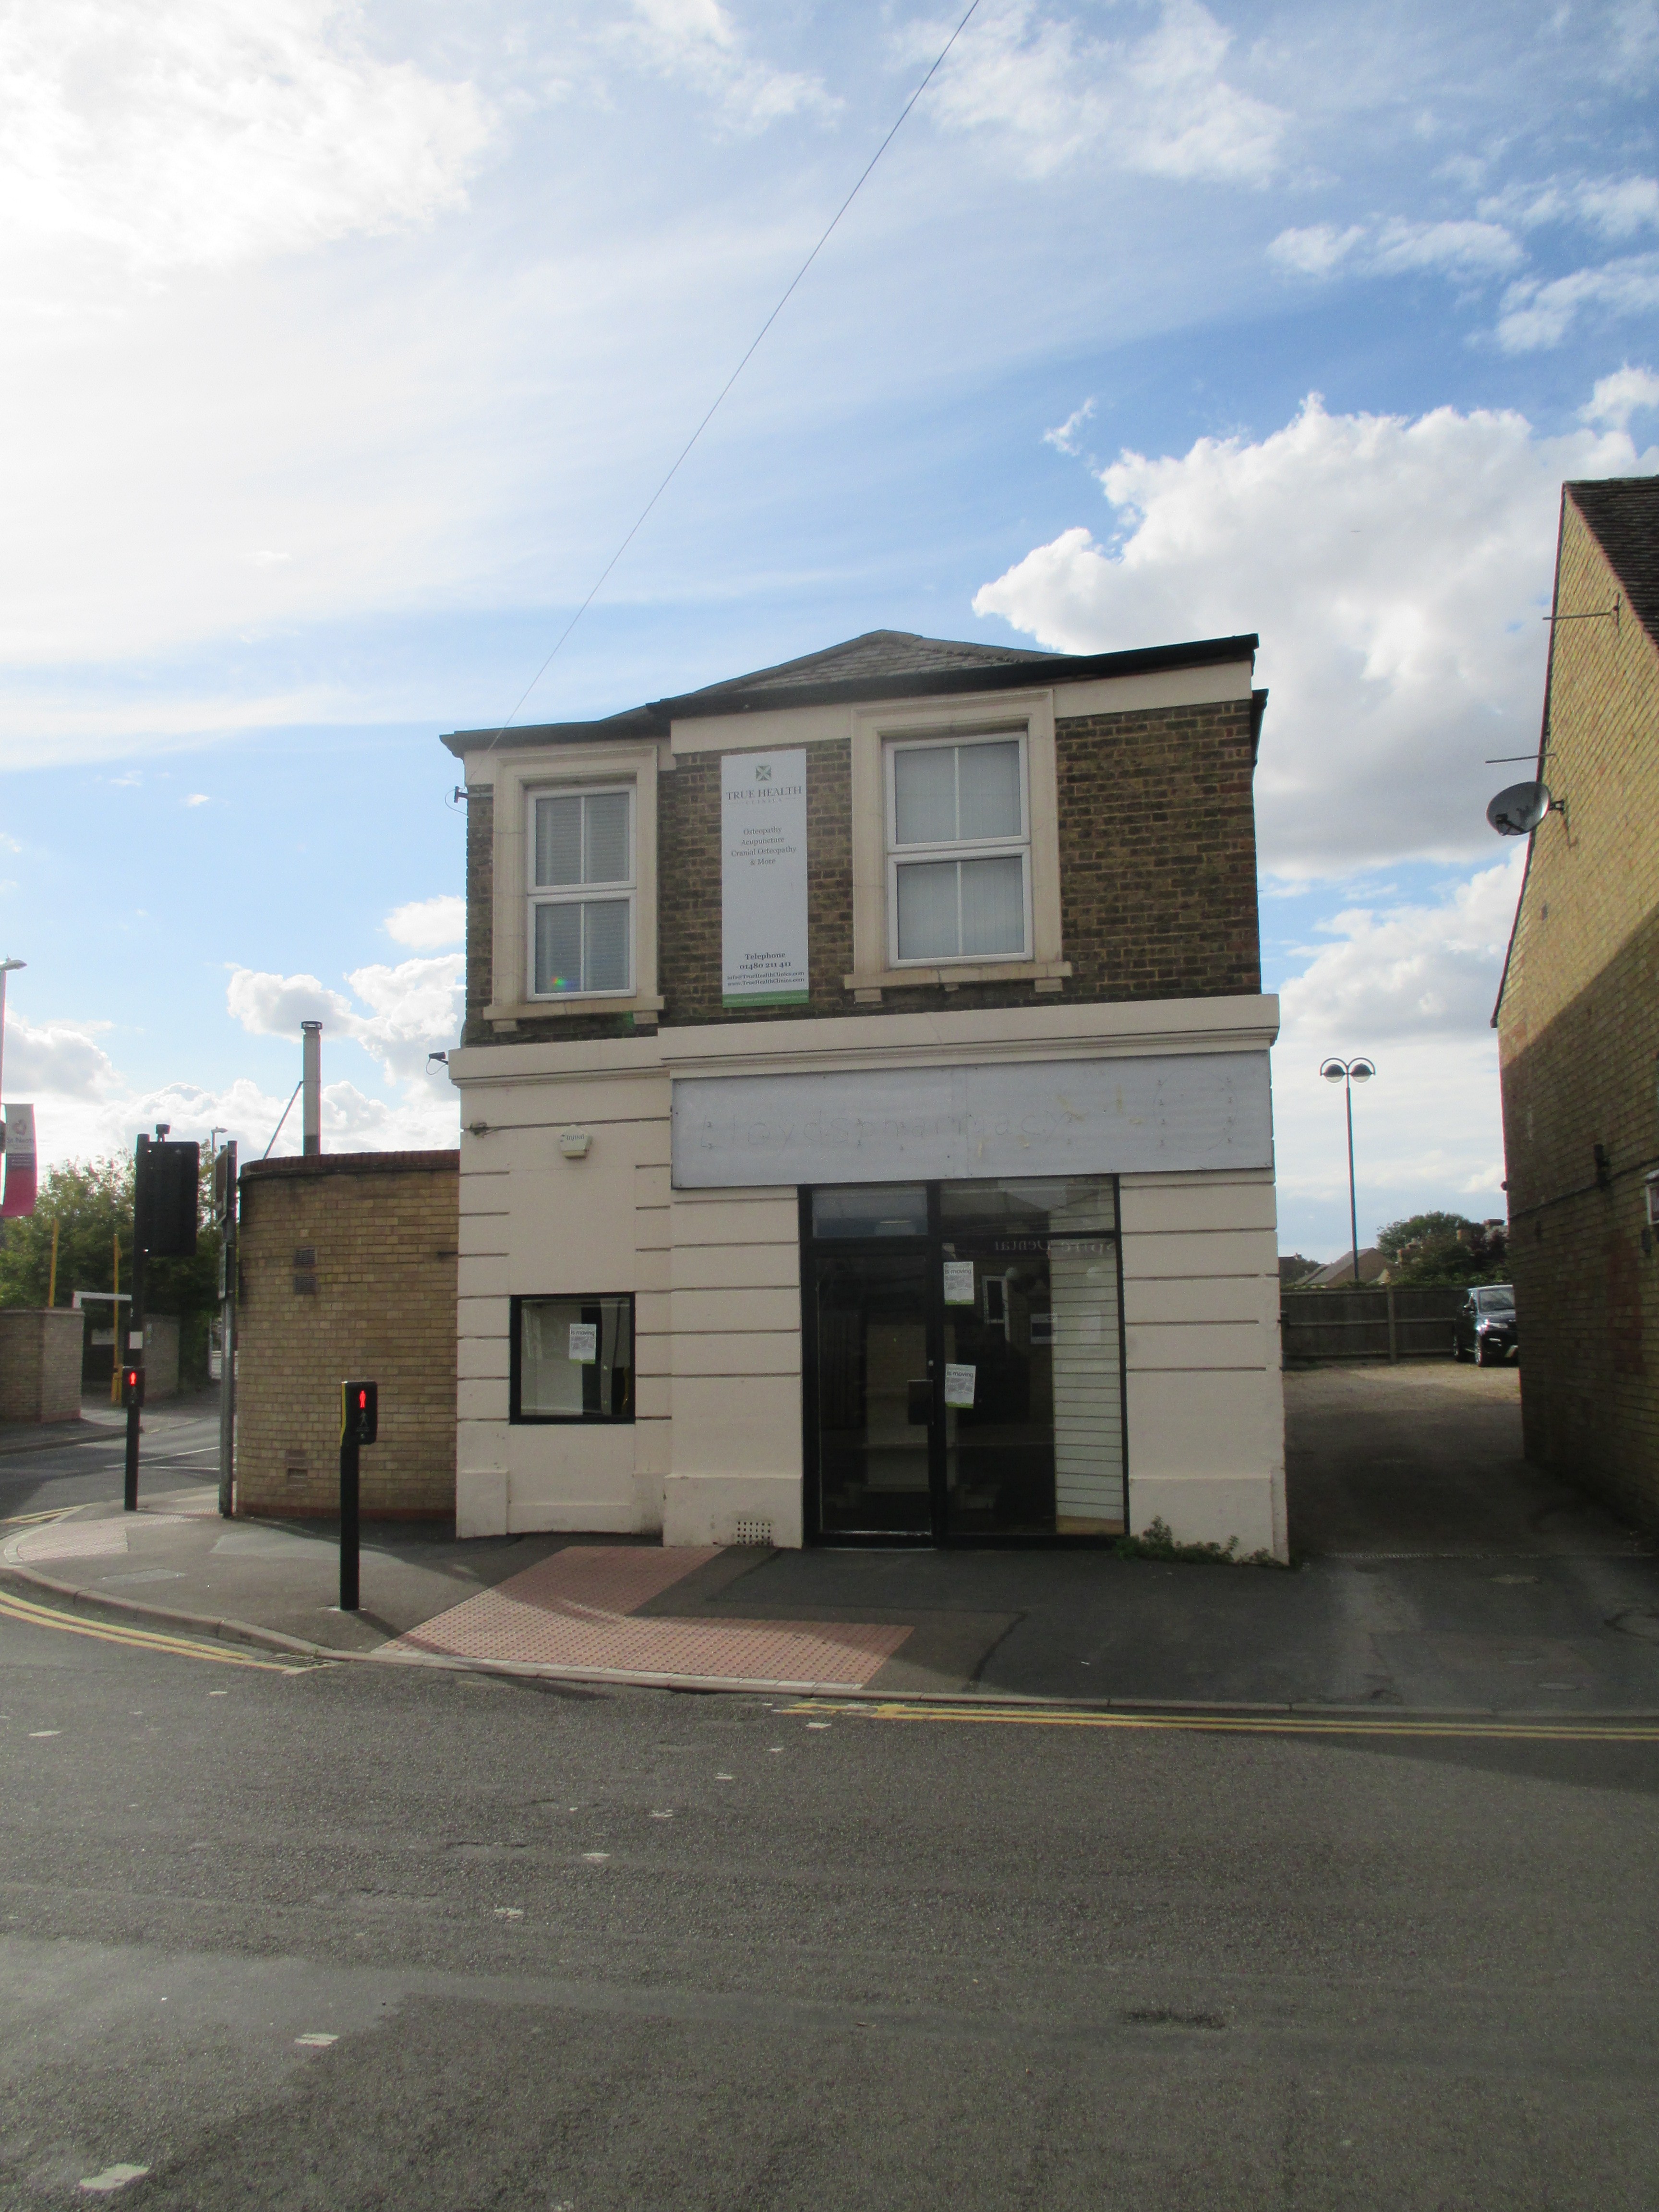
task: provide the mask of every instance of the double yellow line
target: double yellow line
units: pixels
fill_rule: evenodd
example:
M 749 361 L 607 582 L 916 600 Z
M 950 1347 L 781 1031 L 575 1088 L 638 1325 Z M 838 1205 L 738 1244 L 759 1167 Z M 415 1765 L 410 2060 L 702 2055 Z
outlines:
M 27 1625 L 82 1636 L 109 1644 L 226 1665 L 293 1675 L 312 1671 L 310 1665 L 259 1657 L 184 1636 L 118 1623 L 76 1619 L 54 1607 L 31 1601 L 8 1590 L 0 1590 L 0 1615 Z
M 778 1710 L 801 1716 L 830 1713 L 872 1720 L 1104 1729 L 1135 1732 L 1194 1732 L 1285 1736 L 1289 1735 L 1480 1739 L 1532 1742 L 1659 1743 L 1659 1724 L 1648 1720 L 1587 1722 L 1564 1714 L 1560 1720 L 1404 1717 L 1392 1718 L 1382 1713 L 1352 1716 L 1103 1712 L 992 1705 L 943 1705 L 898 1700 L 842 1702 L 812 1700 Z

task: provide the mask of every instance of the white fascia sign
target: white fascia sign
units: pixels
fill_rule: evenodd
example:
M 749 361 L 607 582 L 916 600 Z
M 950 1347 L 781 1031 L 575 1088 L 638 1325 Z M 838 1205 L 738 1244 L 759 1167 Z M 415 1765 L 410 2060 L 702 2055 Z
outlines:
M 727 1009 L 806 1004 L 809 994 L 807 866 L 806 752 L 798 749 L 722 757 L 722 1000 Z

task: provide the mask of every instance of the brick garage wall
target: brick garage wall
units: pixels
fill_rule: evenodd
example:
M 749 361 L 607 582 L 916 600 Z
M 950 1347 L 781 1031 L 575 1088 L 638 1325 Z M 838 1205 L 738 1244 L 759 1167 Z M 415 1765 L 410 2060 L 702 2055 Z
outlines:
M 80 1418 L 83 1316 L 78 1310 L 0 1309 L 0 1420 L 50 1423 Z
M 449 1151 L 334 1155 L 253 1164 L 240 1177 L 236 1510 L 240 1516 L 328 1515 L 337 1511 L 340 1382 L 353 1375 L 380 1382 L 379 1443 L 362 1453 L 362 1507 L 366 1518 L 448 1518 L 454 1513 L 459 1152 Z
M 1522 1340 L 1522 1397 L 1526 1456 L 1659 1530 L 1659 1255 L 1645 1218 L 1644 1173 L 1659 1161 L 1659 1109 L 1654 1085 L 1659 1049 L 1659 648 L 1626 609 L 1622 623 L 1584 619 L 1556 625 L 1550 683 L 1549 783 L 1569 799 L 1569 820 L 1552 815 L 1535 835 L 1500 1009 L 1499 1036 L 1513 1274 Z M 1620 585 L 1571 498 L 1565 506 L 1558 582 L 1559 611 L 1607 609 Z

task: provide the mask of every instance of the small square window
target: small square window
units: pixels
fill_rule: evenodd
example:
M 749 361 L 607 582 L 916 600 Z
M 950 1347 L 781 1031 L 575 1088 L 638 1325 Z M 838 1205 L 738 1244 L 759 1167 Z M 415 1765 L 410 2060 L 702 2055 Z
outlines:
M 634 1301 L 631 1294 L 601 1294 L 594 1296 L 520 1297 L 512 1299 L 509 1419 L 514 1422 L 631 1422 L 634 1419 Z

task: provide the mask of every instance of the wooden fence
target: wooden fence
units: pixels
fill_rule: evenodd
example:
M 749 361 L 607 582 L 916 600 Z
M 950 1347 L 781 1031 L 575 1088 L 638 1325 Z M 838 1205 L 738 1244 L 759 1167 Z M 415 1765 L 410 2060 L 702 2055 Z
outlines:
M 1432 1358 L 1451 1359 L 1453 1318 L 1468 1291 L 1461 1285 L 1308 1290 L 1291 1288 L 1281 1293 L 1282 1351 L 1285 1365 Z

